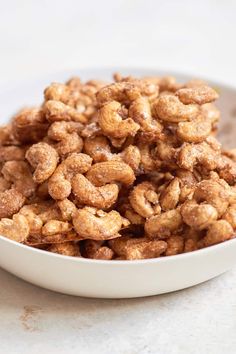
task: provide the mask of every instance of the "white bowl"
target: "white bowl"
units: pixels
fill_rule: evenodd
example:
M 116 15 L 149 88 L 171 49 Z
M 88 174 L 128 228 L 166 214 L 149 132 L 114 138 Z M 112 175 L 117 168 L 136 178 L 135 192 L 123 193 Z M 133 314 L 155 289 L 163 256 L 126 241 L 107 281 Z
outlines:
M 137 261 L 105 261 L 93 260 L 63 256 L 28 247 L 0 236 L 0 266 L 6 270 L 27 281 L 45 288 L 67 294 L 90 297 L 111 298 L 123 298 L 147 296 L 169 292 L 186 288 L 208 280 L 221 274 L 230 269 L 236 262 L 236 239 L 204 249 L 185 254 L 162 258 Z M 138 76 L 157 75 L 163 75 L 168 74 L 155 70 L 137 69 L 136 70 L 111 68 L 109 69 L 91 69 L 62 73 L 49 76 L 29 84 L 24 84 L 15 89 L 0 94 L 1 117 L 6 117 L 0 123 L 6 122 L 12 114 L 23 105 L 39 103 L 42 99 L 42 89 L 52 81 L 63 81 L 76 74 L 85 79 L 95 78 L 106 79 L 111 78 L 111 73 L 117 70 L 126 75 L 131 74 Z M 235 104 L 236 90 L 222 85 L 210 82 L 212 85 L 218 87 L 222 93 L 219 103 L 223 116 L 221 140 L 229 147 L 233 147 L 235 136 L 233 120 L 235 113 Z M 190 80 L 190 76 L 175 74 L 178 80 L 183 81 Z

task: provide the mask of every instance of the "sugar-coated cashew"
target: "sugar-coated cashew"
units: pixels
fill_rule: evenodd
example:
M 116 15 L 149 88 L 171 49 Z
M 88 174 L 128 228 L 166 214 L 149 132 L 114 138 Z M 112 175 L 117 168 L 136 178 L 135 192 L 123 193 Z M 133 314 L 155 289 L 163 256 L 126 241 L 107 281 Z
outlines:
M 208 180 L 204 180 L 199 183 L 198 184 L 196 188 L 194 193 L 193 198 L 199 203 L 203 202 L 208 203 L 214 207 L 217 211 L 219 217 L 223 215 L 225 212 L 229 204 L 231 195 L 232 194 L 230 186 L 226 183 L 222 184 L 221 180 L 217 181 L 210 179 Z
M 216 244 L 220 242 L 223 242 L 230 239 L 234 236 L 234 231 L 230 223 L 225 220 L 218 220 L 214 222 L 213 222 L 209 228 L 205 237 L 200 241 L 200 245 L 202 245 L 206 247 L 209 246 Z
M 198 249 L 198 244 L 196 240 L 192 239 L 186 239 L 184 245 L 184 253 L 190 252 L 194 251 Z
M 29 197 L 35 192 L 36 186 L 35 182 L 33 180 L 32 174 L 29 167 L 28 163 L 24 161 L 7 161 L 4 165 L 2 169 L 2 173 L 5 179 L 13 184 L 14 188 L 24 195 L 25 197 Z
M 79 245 L 72 242 L 66 242 L 64 243 L 55 243 L 49 246 L 47 250 L 50 252 L 51 252 L 67 256 L 78 257 L 82 256 L 81 255 L 80 252 Z
M 61 200 L 66 198 L 70 195 L 71 191 L 71 183 L 72 179 L 75 175 L 79 173 L 83 173 L 87 172 L 91 165 L 92 159 L 88 155 L 80 153 L 73 153 L 65 159 L 56 169 L 52 176 L 50 178 L 48 182 L 48 187 L 49 193 L 53 199 Z
M 164 239 L 168 237 L 172 234 L 176 232 L 181 228 L 182 224 L 182 218 L 179 210 L 177 209 L 173 209 L 160 214 L 161 215 L 155 215 L 150 218 L 146 220 L 145 227 L 145 231 L 148 237 L 153 238 L 155 238 Z
M 16 139 L 22 143 L 34 143 L 40 141 L 46 134 L 49 125 L 45 118 L 44 113 L 41 109 L 35 108 L 31 109 L 25 109 L 18 113 L 14 118 L 12 122 L 12 128 L 13 134 Z
M 183 253 L 184 249 L 184 238 L 181 236 L 171 236 L 166 240 L 167 244 L 167 248 L 165 254 L 166 256 L 170 256 L 180 254 L 178 253 Z
M 120 113 L 122 107 L 120 103 L 116 101 L 111 101 L 102 106 L 99 111 L 98 115 L 98 119 L 99 125 L 105 135 L 115 138 L 125 138 L 128 136 L 135 136 L 140 127 L 132 118 L 128 118 L 124 119 Z
M 114 238 L 119 237 L 119 231 L 121 230 L 123 222 L 123 218 L 121 216 L 117 211 L 113 210 L 107 213 L 100 213 L 94 208 L 85 207 L 85 208 L 77 210 L 73 217 L 73 224 L 75 229 L 79 236 L 86 239 L 101 240 L 108 240 Z
M 141 153 L 138 147 L 133 145 L 129 145 L 129 146 L 116 156 L 113 156 L 113 159 L 120 159 L 122 160 L 128 165 L 132 168 L 135 173 L 139 172 L 139 169 L 141 161 Z
M 59 207 L 62 217 L 63 220 L 66 221 L 71 221 L 73 216 L 77 209 L 74 203 L 68 199 L 66 198 L 67 199 L 60 200 L 57 202 L 57 206 Z
M 45 101 L 53 100 L 54 101 L 61 101 L 62 103 L 71 105 L 73 103 L 73 99 L 71 96 L 71 91 L 70 87 L 64 84 L 58 83 L 53 83 L 45 89 L 44 92 Z
M 41 234 L 41 230 L 43 225 L 43 221 L 42 220 L 37 213 L 37 211 L 38 213 L 40 208 L 38 208 L 36 204 L 32 204 L 34 205 L 25 205 L 20 209 L 18 213 L 19 215 L 23 215 L 26 219 L 28 223 L 29 227 L 29 231 L 30 235 L 39 235 Z
M 129 196 L 129 200 L 131 205 L 135 212 L 145 218 L 149 217 L 155 214 L 155 207 L 158 203 L 158 195 L 155 190 L 156 189 L 154 185 L 150 182 L 143 182 L 134 187 Z
M 3 218 L 10 217 L 14 214 L 18 212 L 23 205 L 25 201 L 25 198 L 22 193 L 21 193 L 14 188 L 10 189 L 0 193 L 0 218 Z
M 67 233 L 72 230 L 72 226 L 67 222 L 56 220 L 49 220 L 42 228 L 42 235 L 45 236 L 51 236 L 51 235 Z
M 60 156 L 64 157 L 70 153 L 75 152 L 81 152 L 83 147 L 83 140 L 78 134 L 78 130 L 80 129 L 75 122 L 67 122 L 64 121 L 60 122 L 54 122 L 50 127 L 48 130 L 48 136 L 50 139 L 58 141 L 58 142 L 55 147 L 57 151 Z
M 153 104 L 153 113 L 156 118 L 160 118 L 164 121 L 176 123 L 184 121 L 189 121 L 196 117 L 199 112 L 199 108 L 195 105 L 185 105 L 181 102 L 179 100 L 176 96 L 165 94 L 166 95 L 161 95 Z
M 236 229 L 236 204 L 232 204 L 234 205 L 229 206 L 224 214 L 223 213 L 222 219 L 223 219 L 230 223 L 234 230 Z
M 33 176 L 34 181 L 37 183 L 42 183 L 45 181 L 52 175 L 56 168 L 59 159 L 57 151 L 52 147 L 46 143 L 42 142 L 41 142 L 31 146 L 27 151 L 26 154 L 26 158 L 35 170 Z
M 109 184 L 99 187 L 94 186 L 86 177 L 81 174 L 77 174 L 72 180 L 72 190 L 74 195 L 79 203 L 100 209 L 107 209 L 111 207 L 116 201 L 118 196 L 119 190 L 118 186 L 115 184 Z
M 87 122 L 87 118 L 82 114 L 74 108 L 65 104 L 62 102 L 54 100 L 48 100 L 47 102 L 46 100 L 44 107 L 43 107 L 46 117 L 49 122 L 62 121 L 72 121 L 81 123 L 85 123 Z
M 87 138 L 84 141 L 84 152 L 90 156 L 93 160 L 95 162 L 101 162 L 106 161 L 111 159 L 113 154 L 112 155 L 109 140 L 104 136 L 97 136 L 93 137 Z
M 198 116 L 198 117 L 190 122 L 179 122 L 177 130 L 177 134 L 180 140 L 187 142 L 194 143 L 199 143 L 205 140 L 211 133 L 212 127 L 212 123 L 203 116 Z
M 176 208 L 177 205 L 179 201 L 181 191 L 180 186 L 180 182 L 178 178 L 176 176 L 174 179 L 170 181 L 168 185 L 162 190 L 160 197 L 160 204 L 162 209 L 166 211 L 169 210 Z
M 129 117 L 131 117 L 134 121 L 140 125 L 141 129 L 141 131 L 146 134 L 144 135 L 147 137 L 148 141 L 157 139 L 158 135 L 162 132 L 163 127 L 160 122 L 152 117 L 151 108 L 150 103 L 146 97 L 140 97 L 132 103 L 129 109 Z
M 212 123 L 210 124 L 215 124 L 219 121 L 220 117 L 220 112 L 218 108 L 212 103 L 208 103 L 201 105 L 200 109 L 201 115 L 202 113 L 204 117 Z
M 0 235 L 2 235 L 10 239 L 18 242 L 22 242 L 26 240 L 29 234 L 29 227 L 28 223 L 26 219 L 23 215 L 16 214 L 15 216 L 14 214 L 12 219 L 4 218 L 0 219 Z
M 106 260 L 110 260 L 112 259 L 114 255 L 114 251 L 110 248 L 106 246 L 102 245 L 104 244 L 104 241 L 86 240 L 85 240 L 83 245 L 84 251 L 83 256 L 87 257 L 85 258 L 97 259 Z
M 183 88 L 179 89 L 176 93 L 176 95 L 182 103 L 187 104 L 198 104 L 200 105 L 212 102 L 216 100 L 219 96 L 217 92 L 212 88 L 208 86 L 204 85 L 194 86 L 196 87 Z
M 198 230 L 202 230 L 207 228 L 213 222 L 218 218 L 218 214 L 216 208 L 210 204 L 197 204 L 196 202 L 192 201 L 187 201 L 182 205 L 181 210 L 181 214 L 185 223 L 194 229 Z
M 123 162 L 119 161 L 112 160 L 110 161 L 102 162 L 94 164 L 89 170 L 87 174 L 87 178 L 97 187 L 110 183 L 118 182 L 128 186 L 134 182 L 135 178 L 134 172 L 130 166 Z
M 120 238 L 109 241 L 109 245 L 118 256 L 121 256 L 128 260 L 142 259 L 153 258 L 157 258 L 166 251 L 167 245 L 166 241 L 155 240 L 151 240 L 145 237 L 139 238 L 132 238 L 128 236 L 125 236 Z
M 24 160 L 25 156 L 25 148 L 20 147 L 16 146 L 0 146 L 0 162 L 6 161 L 17 160 Z

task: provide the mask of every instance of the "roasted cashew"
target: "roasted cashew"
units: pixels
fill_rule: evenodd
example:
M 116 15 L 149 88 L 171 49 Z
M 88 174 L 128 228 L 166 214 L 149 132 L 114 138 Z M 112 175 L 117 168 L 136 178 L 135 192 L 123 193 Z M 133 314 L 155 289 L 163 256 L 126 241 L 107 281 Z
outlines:
M 79 257 L 81 256 L 80 252 L 79 245 L 74 243 L 75 242 L 67 242 L 63 243 L 57 243 L 51 244 L 47 250 L 50 252 L 51 252 L 67 256 L 75 257 Z
M 94 186 L 88 179 L 81 174 L 77 174 L 72 180 L 72 189 L 74 196 L 75 194 L 76 199 L 79 203 L 100 209 L 107 209 L 111 207 L 116 201 L 118 197 L 119 189 L 116 184 L 109 184 L 99 187 Z
M 87 258 L 96 259 L 109 260 L 113 258 L 114 254 L 113 250 L 108 247 L 102 245 L 105 243 L 102 241 L 89 240 L 85 240 L 84 243 L 84 252 L 83 256 L 84 256 Z
M 177 134 L 180 140 L 187 142 L 194 143 L 199 143 L 205 140 L 211 133 L 212 127 L 212 123 L 203 116 L 198 116 L 198 117 L 190 122 L 179 122 L 177 130 Z
M 180 229 L 182 225 L 182 218 L 179 210 L 177 209 L 173 209 L 160 214 L 161 215 L 156 215 L 146 220 L 145 227 L 145 231 L 148 237 L 153 238 L 163 239 L 167 238 Z
M 29 197 L 35 192 L 36 186 L 35 182 L 33 180 L 32 174 L 29 167 L 28 163 L 24 161 L 7 161 L 4 165 L 2 169 L 2 173 L 5 179 L 13 184 L 14 188 L 20 192 L 20 193 L 26 197 Z
M 132 184 L 135 180 L 135 176 L 133 171 L 131 167 L 125 163 L 120 161 L 109 161 L 97 163 L 92 166 L 87 173 L 87 177 L 95 186 L 99 187 L 109 183 L 118 182 L 128 186 Z
M 66 198 L 70 195 L 71 191 L 71 183 L 72 179 L 75 175 L 79 173 L 83 173 L 87 172 L 91 165 L 92 159 L 88 155 L 80 153 L 73 153 L 65 159 L 56 169 L 52 176 L 50 178 L 48 182 L 48 189 L 49 193 L 53 199 L 61 200 Z
M 60 234 L 67 233 L 70 231 L 71 231 L 72 227 L 68 222 L 65 222 L 57 220 L 49 220 L 42 228 L 42 235 L 44 236 L 48 236 Z
M 176 93 L 176 95 L 182 103 L 187 104 L 198 104 L 200 105 L 212 102 L 216 100 L 219 96 L 217 92 L 212 88 L 208 86 L 204 85 L 200 85 L 195 87 L 187 88 L 183 88 L 179 89 Z
M 123 119 L 119 112 L 122 107 L 120 103 L 116 101 L 112 101 L 103 105 L 100 109 L 98 115 L 98 119 L 99 125 L 104 134 L 104 135 L 119 139 L 121 138 L 125 138 L 128 136 L 135 136 L 140 127 L 132 118 Z
M 200 245 L 205 247 L 213 245 L 231 239 L 234 235 L 234 231 L 230 223 L 225 220 L 218 220 L 214 222 L 213 222 L 209 228 L 205 237 L 200 241 Z
M 25 201 L 25 198 L 22 193 L 21 193 L 14 188 L 10 189 L 0 193 L 0 218 L 3 218 L 10 217 L 14 214 L 18 212 L 23 205 Z
M 196 117 L 197 116 L 199 112 L 199 108 L 195 105 L 185 105 L 181 102 L 179 100 L 177 97 L 169 94 L 162 94 L 153 104 L 153 112 L 154 116 L 158 119 L 159 118 L 165 121 L 174 123 L 178 123 L 184 121 L 189 121 Z
M 182 205 L 181 210 L 181 214 L 183 218 L 183 221 L 192 228 L 198 230 L 202 230 L 208 228 L 211 223 L 215 221 L 218 217 L 218 213 L 215 207 L 210 204 L 197 204 L 196 202 L 192 201 L 187 201 Z
M 47 119 L 49 122 L 64 121 L 72 121 L 81 123 L 85 123 L 87 122 L 87 118 L 82 114 L 74 108 L 65 104 L 62 102 L 54 100 L 50 100 L 46 101 L 43 108 Z
M 162 191 L 160 197 L 160 204 L 162 209 L 166 211 L 169 210 L 176 208 L 177 205 L 179 201 L 181 191 L 180 186 L 180 182 L 178 178 L 177 177 L 172 180 L 169 183 Z
M 27 150 L 26 154 L 26 158 L 35 170 L 33 176 L 34 181 L 37 183 L 42 183 L 45 181 L 52 175 L 56 168 L 59 159 L 58 154 L 55 149 L 46 143 L 41 142 L 33 145 Z
M 58 141 L 58 142 L 55 147 L 57 151 L 60 156 L 64 157 L 70 153 L 77 152 L 81 152 L 83 147 L 83 139 L 78 135 L 78 131 L 80 128 L 80 126 L 78 127 L 77 123 L 73 122 L 68 122 L 62 121 L 60 122 L 54 122 L 50 127 L 48 131 L 48 136 L 50 139 Z
M 13 215 L 12 219 L 4 218 L 1 219 L 0 224 L 0 235 L 2 235 L 10 239 L 18 242 L 22 242 L 26 240 L 29 234 L 29 227 L 28 223 L 26 219 L 23 215 L 15 214 L 17 215 Z
M 167 244 L 167 248 L 165 254 L 167 256 L 177 255 L 178 254 L 183 253 L 184 249 L 184 238 L 181 236 L 171 236 L 166 240 Z
M 122 229 L 123 219 L 119 213 L 113 210 L 108 213 L 100 213 L 94 208 L 85 207 L 85 208 L 77 210 L 73 217 L 73 224 L 76 231 L 80 236 L 86 239 L 101 240 L 108 240 L 114 238 L 119 237 L 119 231 Z
M 24 160 L 25 156 L 25 148 L 20 147 L 16 146 L 0 146 L 0 162 L 15 160 L 17 161 Z
M 135 212 L 145 218 L 149 217 L 155 214 L 156 214 L 155 209 L 155 208 L 158 204 L 159 200 L 158 195 L 155 190 L 156 189 L 154 185 L 150 182 L 143 182 L 134 187 L 129 196 L 129 200 L 131 205 Z

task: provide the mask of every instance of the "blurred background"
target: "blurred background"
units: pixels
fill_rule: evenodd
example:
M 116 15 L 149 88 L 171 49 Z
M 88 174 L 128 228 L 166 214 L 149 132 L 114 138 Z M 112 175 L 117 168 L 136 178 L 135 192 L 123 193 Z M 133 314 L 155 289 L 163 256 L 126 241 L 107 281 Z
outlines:
M 235 69 L 236 57 L 235 41 L 236 27 L 235 15 L 236 11 L 236 0 L 197 0 L 168 1 L 152 0 L 101 0 L 97 1 L 87 0 L 69 0 L 65 1 L 53 0 L 48 1 L 44 0 L 37 1 L 23 0 L 0 0 L 0 89 L 11 86 L 15 82 L 37 77 L 43 74 L 69 69 L 92 66 L 122 66 L 151 67 L 190 73 L 194 75 L 212 78 L 236 85 L 236 73 Z

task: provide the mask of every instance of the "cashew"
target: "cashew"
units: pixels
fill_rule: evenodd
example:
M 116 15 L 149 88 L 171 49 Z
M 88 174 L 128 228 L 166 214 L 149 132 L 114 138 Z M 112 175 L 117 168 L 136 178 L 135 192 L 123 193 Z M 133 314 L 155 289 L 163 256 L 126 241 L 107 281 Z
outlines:
M 72 179 L 75 175 L 79 173 L 83 173 L 87 172 L 91 165 L 92 159 L 88 155 L 80 153 L 73 153 L 65 159 L 56 169 L 52 176 L 50 178 L 48 182 L 48 187 L 49 193 L 53 199 L 57 199 L 61 200 L 66 198 L 70 195 L 71 191 L 71 183 Z
M 184 249 L 184 240 L 182 236 L 171 236 L 166 240 L 167 244 L 167 248 L 165 254 L 166 256 L 170 256 L 180 254 L 178 253 L 183 253 Z
M 14 118 L 12 124 L 12 128 L 13 134 L 16 139 L 22 143 L 35 143 L 39 141 L 46 135 L 47 131 L 49 125 L 45 118 L 43 111 L 40 109 L 34 108 L 32 109 L 25 109 L 18 113 Z
M 212 88 L 211 87 L 202 85 L 203 86 L 197 86 L 189 88 L 183 88 L 177 91 L 176 95 L 182 103 L 187 104 L 197 104 L 201 105 L 204 104 L 209 103 L 216 100 L 219 96 L 217 92 Z
M 217 219 L 218 215 L 216 208 L 210 204 L 201 204 L 199 205 L 192 201 L 188 201 L 183 204 L 181 208 L 181 212 L 183 219 L 184 222 L 188 225 L 194 229 L 198 230 L 202 230 L 207 228 L 213 222 Z
M 22 242 L 26 240 L 29 234 L 29 227 L 28 223 L 26 219 L 23 215 L 15 214 L 17 215 L 13 215 L 12 219 L 2 218 L 0 222 L 0 234 L 10 239 L 18 242 Z
M 210 124 L 215 124 L 219 121 L 220 117 L 220 113 L 219 109 L 213 104 L 211 103 L 207 103 L 202 105 L 201 105 L 200 109 L 201 115 L 202 113 L 204 117 L 212 123 Z
M 108 139 L 104 136 L 94 136 L 96 137 L 86 138 L 84 142 L 84 152 L 90 156 L 93 160 L 95 162 L 101 162 L 109 160 L 112 156 L 111 150 Z
M 87 119 L 84 115 L 79 112 L 74 108 L 67 105 L 62 102 L 54 100 L 48 100 L 47 102 L 46 100 L 44 107 L 43 107 L 45 114 L 46 117 L 49 122 L 64 121 L 72 121 L 82 123 L 86 123 Z
M 0 193 L 0 218 L 3 218 L 10 217 L 14 214 L 18 212 L 23 205 L 25 201 L 25 197 L 20 192 L 13 188 L 11 189 L 10 189 Z
M 146 220 L 145 227 L 145 231 L 148 237 L 153 238 L 160 238 L 160 239 L 169 237 L 169 236 L 177 231 L 181 228 L 182 224 L 182 218 L 179 210 L 175 209 L 173 209 L 160 214 L 161 215 L 156 215 Z
M 234 231 L 231 225 L 225 220 L 218 220 L 211 224 L 211 225 L 208 230 L 206 235 L 203 239 L 202 242 L 200 241 L 205 247 L 210 246 L 216 244 L 220 242 L 223 242 L 230 239 L 234 236 Z
M 87 178 L 89 179 L 91 183 L 98 187 L 100 186 L 104 186 L 105 184 L 110 183 L 118 182 L 128 186 L 132 184 L 135 180 L 135 176 L 133 171 L 131 167 L 126 164 L 126 163 L 118 161 L 108 161 L 106 162 L 102 162 L 94 164 L 89 170 L 87 174 Z
M 104 186 L 99 187 L 95 187 L 88 179 L 81 174 L 77 174 L 72 180 L 72 191 L 79 203 L 83 204 L 100 209 L 107 209 L 111 207 L 116 201 L 118 197 L 119 189 L 116 184 L 108 184 Z
M 16 146 L 1 146 L 0 149 L 0 162 L 6 161 L 17 160 L 24 160 L 25 156 L 25 148 L 20 147 Z
M 229 185 L 226 184 L 222 185 L 221 181 L 215 181 L 211 179 L 209 180 L 204 180 L 199 183 L 198 184 L 195 190 L 193 198 L 199 203 L 204 202 L 208 203 L 214 207 L 217 211 L 219 217 L 223 215 L 225 212 L 229 204 L 231 194 L 231 190 L 229 186 Z
M 67 222 L 65 222 L 57 220 L 49 220 L 42 228 L 42 235 L 45 236 L 49 236 L 57 234 L 66 233 L 68 233 L 70 230 L 71 232 L 72 226 Z
M 99 112 L 98 119 L 99 125 L 105 135 L 115 138 L 124 138 L 128 136 L 134 136 L 138 131 L 140 126 L 136 123 L 131 118 L 123 119 L 119 112 L 121 109 L 121 104 L 116 101 L 112 101 L 107 103 L 101 107 Z
M 181 122 L 178 124 L 177 133 L 178 137 L 183 141 L 188 142 L 199 143 L 203 141 L 211 134 L 212 126 L 211 122 L 204 117 L 200 116 L 190 122 Z
M 58 201 L 57 204 L 60 210 L 62 217 L 63 220 L 66 221 L 71 221 L 73 216 L 77 209 L 74 203 L 67 199 L 65 199 Z
M 60 156 L 64 157 L 70 153 L 75 152 L 81 152 L 83 147 L 83 140 L 78 134 L 78 128 L 77 123 L 73 122 L 67 122 L 64 121 L 60 122 L 54 122 L 50 127 L 48 131 L 48 137 L 53 140 L 59 141 L 56 145 L 55 147 L 57 151 Z
M 230 223 L 234 230 L 235 228 L 236 230 L 236 204 L 232 204 L 234 205 L 229 206 L 224 214 L 223 213 L 222 219 L 223 219 Z
M 85 208 L 77 210 L 73 217 L 73 224 L 76 231 L 81 237 L 96 240 L 108 240 L 114 238 L 119 237 L 119 231 L 122 229 L 123 219 L 119 213 L 113 210 L 108 213 L 103 213 L 100 217 L 96 209 L 92 208 L 85 207 Z
M 115 252 L 117 254 L 124 257 L 124 259 L 131 260 L 139 259 L 156 258 L 158 257 L 166 251 L 167 246 L 166 242 L 157 240 L 151 240 L 143 237 L 141 238 L 131 238 L 126 236 L 120 238 L 109 241 L 109 245 Z
M 103 245 L 104 241 L 87 240 L 85 242 L 84 240 L 84 245 L 85 257 L 87 258 L 96 259 L 109 260 L 113 258 L 114 254 L 113 250 L 108 247 L 104 246 Z
M 131 192 L 129 198 L 130 203 L 135 212 L 145 218 L 149 217 L 155 214 L 155 208 L 154 208 L 158 203 L 158 196 L 156 192 L 155 193 L 155 188 L 153 184 L 149 182 L 143 182 L 134 187 L 134 188 Z
M 199 111 L 199 108 L 195 105 L 185 105 L 179 101 L 179 99 L 175 96 L 166 94 L 161 96 L 153 103 L 153 113 L 156 118 L 160 118 L 164 121 L 176 123 L 184 121 L 188 121 L 191 120 L 196 117 Z
M 4 165 L 2 169 L 2 173 L 5 179 L 13 184 L 14 188 L 24 195 L 25 197 L 29 197 L 35 192 L 36 186 L 35 182 L 33 180 L 31 172 L 28 164 L 24 161 L 9 161 L 4 164 Z
M 58 161 L 59 158 L 57 153 L 55 149 L 46 143 L 41 142 L 33 145 L 27 150 L 26 154 L 26 158 L 35 170 L 33 176 L 34 181 L 37 183 L 42 183 L 45 181 L 52 175 L 56 168 Z
M 178 178 L 176 177 L 168 184 L 166 188 L 163 189 L 160 196 L 160 204 L 162 209 L 166 211 L 169 210 L 176 208 L 177 205 L 179 201 L 181 191 L 180 186 L 180 182 Z
M 60 101 L 65 104 L 73 105 L 73 99 L 71 95 L 71 88 L 68 86 L 64 84 L 56 83 L 52 83 L 50 86 L 45 89 L 44 93 L 45 101 L 53 100 L 54 101 Z
M 80 253 L 79 245 L 76 244 L 72 242 L 68 242 L 64 243 L 56 243 L 49 246 L 48 251 L 50 252 L 57 253 L 62 255 L 75 257 L 79 257 L 81 256 Z

